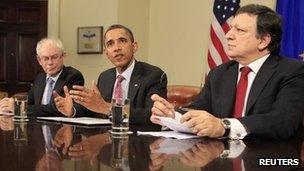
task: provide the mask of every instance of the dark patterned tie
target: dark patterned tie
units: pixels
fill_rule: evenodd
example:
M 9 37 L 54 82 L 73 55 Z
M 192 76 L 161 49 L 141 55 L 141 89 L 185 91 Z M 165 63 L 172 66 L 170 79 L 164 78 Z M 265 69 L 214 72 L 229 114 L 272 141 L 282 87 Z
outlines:
M 245 98 L 248 84 L 248 75 L 251 71 L 252 70 L 248 67 L 242 67 L 241 70 L 241 76 L 237 86 L 235 102 L 234 110 L 233 115 L 234 118 L 238 118 L 242 117 L 242 113 L 244 105 Z

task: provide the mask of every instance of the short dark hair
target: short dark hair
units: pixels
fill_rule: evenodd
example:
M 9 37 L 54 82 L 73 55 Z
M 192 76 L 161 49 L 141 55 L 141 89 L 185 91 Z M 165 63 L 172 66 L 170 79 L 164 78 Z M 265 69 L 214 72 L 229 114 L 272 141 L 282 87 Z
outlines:
M 278 14 L 274 11 L 268 7 L 262 5 L 254 4 L 249 4 L 238 9 L 238 10 L 235 15 L 236 16 L 240 14 L 244 14 L 245 13 L 251 15 L 256 15 L 257 17 L 257 24 L 256 22 L 257 28 L 257 37 L 260 37 L 268 33 L 271 37 L 271 41 L 267 47 L 269 51 L 273 54 L 278 54 L 280 50 L 280 45 L 282 34 L 282 20 L 279 14 Z
M 127 27 L 120 24 L 114 24 L 110 26 L 106 31 L 104 35 L 104 41 L 107 33 L 108 32 L 111 30 L 117 29 L 121 29 L 125 30 L 130 39 L 133 44 L 134 40 L 134 37 L 132 31 Z

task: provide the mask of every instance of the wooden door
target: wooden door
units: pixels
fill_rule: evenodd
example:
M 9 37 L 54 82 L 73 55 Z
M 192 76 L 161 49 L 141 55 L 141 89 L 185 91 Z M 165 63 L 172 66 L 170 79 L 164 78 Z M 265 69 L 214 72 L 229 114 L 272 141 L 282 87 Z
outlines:
M 18 92 L 24 92 L 29 90 L 30 86 L 33 82 L 36 75 L 42 70 L 36 59 L 36 44 L 39 40 L 47 35 L 47 0 L 30 0 L 1 0 L 0 3 L 0 91 L 8 92 L 9 96 Z

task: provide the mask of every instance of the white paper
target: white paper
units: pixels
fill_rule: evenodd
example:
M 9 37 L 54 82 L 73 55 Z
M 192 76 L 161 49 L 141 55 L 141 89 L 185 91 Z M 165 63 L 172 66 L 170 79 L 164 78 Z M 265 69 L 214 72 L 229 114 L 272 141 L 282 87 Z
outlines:
M 189 133 L 193 133 L 192 130 L 182 123 L 179 122 L 179 121 L 169 117 L 164 117 L 158 116 L 156 117 L 161 120 L 159 121 L 165 126 L 171 129 L 172 130 L 179 132 Z
M 37 117 L 37 119 L 42 120 L 56 121 L 63 122 L 74 123 L 86 125 L 107 125 L 112 124 L 110 120 L 108 119 L 93 118 L 87 117 L 72 118 L 62 117 Z
M 187 134 L 179 132 L 173 131 L 166 131 L 150 132 L 145 132 L 137 131 L 137 134 L 140 135 L 148 135 L 162 137 L 171 138 L 182 139 L 186 139 L 199 137 L 199 136 L 192 134 Z
M 187 150 L 191 148 L 197 143 L 201 141 L 200 139 L 185 139 L 181 140 L 177 139 L 171 139 L 167 138 L 169 139 L 164 139 L 164 141 L 163 141 L 159 144 L 159 148 L 153 151 L 150 152 L 153 153 L 157 153 L 174 154 L 179 154 L 180 152 L 184 152 Z

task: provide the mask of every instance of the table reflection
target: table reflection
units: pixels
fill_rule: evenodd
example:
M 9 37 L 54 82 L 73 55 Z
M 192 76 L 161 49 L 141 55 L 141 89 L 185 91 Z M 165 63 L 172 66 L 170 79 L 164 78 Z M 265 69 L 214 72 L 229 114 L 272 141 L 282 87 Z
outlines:
M 241 170 L 304 170 L 303 164 L 304 154 L 303 132 L 302 131 L 293 138 L 286 140 L 272 140 L 250 139 L 239 142 L 235 141 L 202 138 L 185 140 L 169 139 L 131 134 L 123 138 L 113 137 L 108 131 L 109 127 L 98 126 L 96 127 L 87 127 L 57 123 L 38 122 L 34 120 L 24 123 L 17 123 L 12 121 L 11 117 L 0 117 L 1 124 L 0 135 L 0 162 L 4 164 L 1 170 L 67 170 L 71 171 L 88 170 L 194 170 L 233 170 L 234 163 L 239 163 Z M 299 159 L 299 165 L 279 166 L 259 166 L 259 159 L 267 159 Z M 138 128 L 134 130 L 142 130 Z

